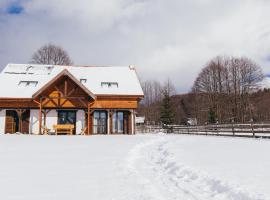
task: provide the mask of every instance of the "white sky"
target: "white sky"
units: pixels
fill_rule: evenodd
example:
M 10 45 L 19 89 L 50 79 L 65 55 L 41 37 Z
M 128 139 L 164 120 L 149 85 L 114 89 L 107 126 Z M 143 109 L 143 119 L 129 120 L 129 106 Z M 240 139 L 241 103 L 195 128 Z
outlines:
M 26 63 L 30 61 L 32 53 L 45 43 L 51 42 L 61 46 L 67 50 L 75 64 L 92 65 L 135 65 L 142 80 L 151 79 L 163 80 L 170 78 L 179 92 L 185 92 L 189 91 L 197 74 L 208 60 L 218 55 L 247 56 L 262 66 L 264 73 L 270 73 L 270 0 L 130 0 L 111 0 L 105 1 L 93 0 L 0 0 L 0 66 L 1 70 L 7 63 Z M 23 8 L 22 13 L 12 14 L 7 11 L 12 6 L 18 6 Z

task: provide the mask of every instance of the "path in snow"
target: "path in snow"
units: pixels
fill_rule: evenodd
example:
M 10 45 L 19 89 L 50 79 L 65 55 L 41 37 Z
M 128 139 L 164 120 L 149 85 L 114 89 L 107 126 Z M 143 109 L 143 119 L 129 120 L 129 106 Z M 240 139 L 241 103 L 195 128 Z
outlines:
M 136 145 L 133 149 L 131 149 L 126 160 L 127 172 L 131 178 L 135 180 L 139 186 L 140 190 L 133 197 L 133 199 L 144 199 L 171 200 L 175 199 L 196 200 L 258 200 L 263 198 L 256 197 L 232 187 L 222 181 L 194 171 L 182 164 L 176 161 L 168 145 L 169 141 L 162 137 Z

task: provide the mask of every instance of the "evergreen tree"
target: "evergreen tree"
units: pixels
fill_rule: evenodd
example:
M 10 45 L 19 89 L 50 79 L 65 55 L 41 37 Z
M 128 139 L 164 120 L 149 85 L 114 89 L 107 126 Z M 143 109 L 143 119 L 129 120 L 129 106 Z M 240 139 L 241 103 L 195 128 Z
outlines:
M 211 107 L 208 114 L 208 121 L 211 125 L 212 124 L 216 123 L 216 115 L 213 109 Z
M 163 127 L 165 125 L 169 125 L 173 124 L 174 119 L 174 115 L 172 105 L 170 93 L 170 89 L 169 88 L 165 88 L 163 92 L 163 99 L 161 107 L 161 115 L 160 119 L 162 123 Z

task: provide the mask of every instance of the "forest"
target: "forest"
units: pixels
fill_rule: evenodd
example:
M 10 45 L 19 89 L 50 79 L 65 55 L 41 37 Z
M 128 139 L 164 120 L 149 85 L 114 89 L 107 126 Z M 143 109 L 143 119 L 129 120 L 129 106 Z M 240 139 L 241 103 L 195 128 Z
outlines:
M 156 80 L 147 80 L 141 83 L 144 91 L 145 97 L 141 102 L 138 110 L 138 114 L 145 117 L 147 124 L 180 124 L 187 125 L 192 121 L 198 124 L 204 124 L 229 123 L 233 122 L 240 123 L 256 122 L 261 123 L 270 121 L 270 109 L 269 105 L 270 99 L 270 90 L 260 84 L 265 77 L 260 66 L 250 59 L 245 57 L 239 57 L 217 56 L 206 63 L 194 81 L 193 85 L 189 92 L 184 94 L 177 94 L 173 83 L 168 79 L 164 84 Z

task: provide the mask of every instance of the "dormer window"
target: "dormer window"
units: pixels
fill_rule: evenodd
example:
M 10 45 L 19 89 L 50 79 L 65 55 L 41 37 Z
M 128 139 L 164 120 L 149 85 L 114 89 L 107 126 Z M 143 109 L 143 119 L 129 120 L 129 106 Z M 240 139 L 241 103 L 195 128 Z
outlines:
M 101 87 L 114 88 L 118 88 L 119 87 L 118 82 L 101 82 Z
M 81 84 L 82 83 L 86 83 L 87 81 L 87 79 L 80 79 Z
M 20 81 L 18 85 L 21 86 L 25 86 L 26 87 L 27 86 L 31 86 L 36 87 L 38 83 L 38 81 Z

